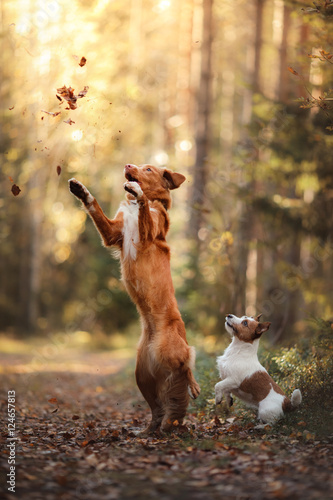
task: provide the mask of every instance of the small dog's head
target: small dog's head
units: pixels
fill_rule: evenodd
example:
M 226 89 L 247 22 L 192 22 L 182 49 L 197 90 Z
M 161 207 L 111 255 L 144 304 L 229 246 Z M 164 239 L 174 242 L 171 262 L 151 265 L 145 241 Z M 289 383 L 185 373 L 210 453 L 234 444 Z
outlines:
M 181 174 L 173 172 L 169 169 L 157 167 L 150 165 L 144 165 L 138 166 L 131 164 L 125 165 L 124 173 L 127 180 L 133 182 L 137 182 L 140 186 L 143 192 L 151 202 L 157 200 L 163 204 L 166 209 L 170 208 L 171 203 L 171 199 L 169 191 L 177 188 L 185 181 L 185 177 Z
M 268 330 L 271 324 L 270 322 L 259 322 L 261 314 L 255 318 L 246 316 L 239 318 L 234 315 L 228 314 L 226 318 L 225 326 L 227 331 L 230 335 L 235 336 L 240 340 L 246 342 L 251 343 L 255 340 L 260 338 L 262 334 Z

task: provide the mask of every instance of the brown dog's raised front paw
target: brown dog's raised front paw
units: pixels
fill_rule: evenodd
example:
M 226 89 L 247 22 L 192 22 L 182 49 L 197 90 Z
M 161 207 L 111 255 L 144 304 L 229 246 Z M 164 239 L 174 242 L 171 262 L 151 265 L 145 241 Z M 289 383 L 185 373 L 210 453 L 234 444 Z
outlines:
M 68 181 L 69 183 L 69 189 L 72 194 L 73 194 L 85 204 L 83 205 L 87 205 L 93 201 L 94 199 L 93 197 L 85 186 L 74 178 L 73 178 Z
M 135 197 L 139 200 L 142 198 L 143 194 L 143 192 L 141 188 L 137 182 L 128 181 L 124 183 L 124 189 Z

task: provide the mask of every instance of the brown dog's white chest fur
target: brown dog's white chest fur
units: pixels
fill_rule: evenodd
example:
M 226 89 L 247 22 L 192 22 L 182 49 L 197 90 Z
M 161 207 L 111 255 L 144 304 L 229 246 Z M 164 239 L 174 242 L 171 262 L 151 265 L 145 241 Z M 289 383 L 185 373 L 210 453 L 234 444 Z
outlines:
M 137 247 L 139 240 L 138 217 L 139 207 L 136 201 L 130 202 L 123 202 L 118 212 L 123 214 L 123 238 L 122 259 L 126 260 L 130 259 L 135 261 L 137 256 Z
M 226 329 L 232 337 L 232 341 L 222 356 L 217 358 L 217 364 L 222 381 L 215 385 L 215 396 L 216 404 L 221 403 L 224 394 L 229 407 L 232 403 L 231 393 L 238 397 L 249 405 L 258 409 L 258 418 L 264 422 L 272 422 L 282 416 L 285 411 L 290 411 L 301 403 L 301 393 L 297 388 L 293 393 L 291 399 L 288 398 L 260 363 L 257 354 L 260 336 L 271 326 L 269 322 L 263 323 L 259 321 L 260 316 L 254 319 L 246 316 L 239 318 L 233 315 L 227 315 L 225 324 Z

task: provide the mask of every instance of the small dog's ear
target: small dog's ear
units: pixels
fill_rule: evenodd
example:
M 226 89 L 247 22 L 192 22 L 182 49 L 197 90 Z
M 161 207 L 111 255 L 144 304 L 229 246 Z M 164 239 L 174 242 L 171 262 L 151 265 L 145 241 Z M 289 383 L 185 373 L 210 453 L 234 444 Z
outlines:
M 259 322 L 260 318 L 262 315 L 262 313 L 261 313 L 254 318 L 255 320 L 255 321 Z
M 256 336 L 260 337 L 262 333 L 266 332 L 269 328 L 271 324 L 270 322 L 262 322 L 264 323 L 259 323 L 255 331 L 256 335 Z
M 172 170 L 165 169 L 163 175 L 163 177 L 167 180 L 169 189 L 172 190 L 177 188 L 184 182 L 186 178 L 181 174 L 174 172 L 170 171 Z

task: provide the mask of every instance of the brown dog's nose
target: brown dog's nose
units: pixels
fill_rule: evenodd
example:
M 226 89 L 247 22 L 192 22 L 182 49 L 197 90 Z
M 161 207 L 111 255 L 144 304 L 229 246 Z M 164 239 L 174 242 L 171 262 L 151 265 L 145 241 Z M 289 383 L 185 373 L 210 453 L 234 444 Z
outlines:
M 133 166 L 131 164 L 127 164 L 126 166 L 125 164 L 125 168 L 130 168 Z

